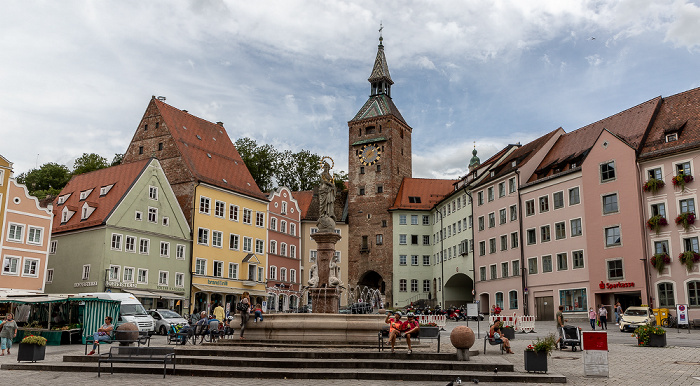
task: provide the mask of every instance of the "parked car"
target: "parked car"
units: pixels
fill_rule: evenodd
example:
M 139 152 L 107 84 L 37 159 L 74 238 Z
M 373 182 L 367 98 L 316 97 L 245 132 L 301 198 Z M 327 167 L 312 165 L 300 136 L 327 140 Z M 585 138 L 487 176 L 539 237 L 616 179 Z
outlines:
M 621 318 L 619 323 L 620 331 L 624 332 L 629 330 L 633 331 L 640 326 L 648 324 L 654 325 L 656 324 L 656 320 L 652 310 L 648 307 L 632 306 L 626 309 Z
M 145 309 L 136 297 L 129 293 L 118 293 L 105 292 L 101 293 L 81 293 L 80 296 L 91 297 L 95 297 L 99 299 L 113 300 L 121 302 L 119 314 L 114 326 L 118 326 L 124 323 L 130 322 L 135 324 L 141 332 L 147 332 L 150 334 L 155 331 L 155 320 L 147 313 Z
M 152 309 L 148 310 L 148 314 L 152 316 L 156 324 L 155 331 L 162 335 L 166 335 L 169 333 L 171 326 L 180 324 L 181 325 L 189 325 L 188 321 L 180 315 L 174 311 L 167 309 Z

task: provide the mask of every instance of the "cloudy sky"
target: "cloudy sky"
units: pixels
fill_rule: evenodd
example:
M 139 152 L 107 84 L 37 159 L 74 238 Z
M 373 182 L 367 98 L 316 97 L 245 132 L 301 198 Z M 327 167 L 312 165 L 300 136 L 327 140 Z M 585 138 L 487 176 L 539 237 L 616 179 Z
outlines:
M 47 162 L 59 162 L 72 168 L 74 158 L 93 151 L 111 160 L 115 153 L 124 153 L 152 95 L 167 97 L 167 103 L 213 122 L 223 121 L 232 139 L 247 136 L 281 149 L 306 150 L 333 157 L 338 169 L 347 170 L 347 123 L 366 101 L 371 87 L 367 81 L 377 50 L 379 25 L 382 21 L 385 50 L 394 85 L 392 91 L 394 101 L 413 130 L 414 177 L 456 177 L 465 173 L 474 141 L 483 160 L 508 143 L 526 142 L 560 126 L 568 132 L 660 95 L 667 96 L 700 86 L 700 1 L 684 0 L 562 0 L 372 1 L 224 1 L 220 0 L 166 1 L 56 1 L 4 0 L 0 20 L 0 154 L 15 164 L 15 175 Z

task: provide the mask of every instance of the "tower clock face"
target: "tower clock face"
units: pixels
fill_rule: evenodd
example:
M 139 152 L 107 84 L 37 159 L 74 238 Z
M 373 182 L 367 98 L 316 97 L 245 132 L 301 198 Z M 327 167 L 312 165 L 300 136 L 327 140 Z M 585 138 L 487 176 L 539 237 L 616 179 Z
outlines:
M 381 151 L 379 147 L 373 144 L 363 145 L 359 154 L 359 158 L 361 162 L 365 165 L 372 165 L 380 160 Z

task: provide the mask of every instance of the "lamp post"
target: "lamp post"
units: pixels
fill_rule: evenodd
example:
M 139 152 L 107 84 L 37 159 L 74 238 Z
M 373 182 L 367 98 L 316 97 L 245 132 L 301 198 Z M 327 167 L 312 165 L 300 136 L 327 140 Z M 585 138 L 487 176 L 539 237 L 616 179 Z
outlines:
M 440 230 L 438 234 L 440 235 L 441 249 L 439 254 L 441 261 L 441 281 L 440 285 L 441 299 L 441 307 L 445 307 L 444 296 L 444 258 L 443 254 L 444 246 L 443 223 L 443 215 L 440 208 L 437 212 L 440 216 L 440 226 L 441 224 Z

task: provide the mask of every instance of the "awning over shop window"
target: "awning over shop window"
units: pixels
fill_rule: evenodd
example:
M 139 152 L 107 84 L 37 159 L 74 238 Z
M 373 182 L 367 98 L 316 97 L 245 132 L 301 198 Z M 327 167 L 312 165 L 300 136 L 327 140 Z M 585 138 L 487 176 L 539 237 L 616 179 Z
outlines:
M 138 290 L 128 290 L 126 291 L 138 297 L 147 298 L 157 298 L 177 300 L 183 300 L 186 298 L 182 295 L 170 292 L 158 291 L 152 290 L 154 291 Z
M 265 296 L 267 295 L 265 291 L 249 290 L 242 289 L 238 288 L 232 288 L 220 286 L 215 286 L 199 284 L 193 284 L 194 287 L 199 290 L 205 292 L 220 293 L 241 295 L 245 291 L 249 292 L 251 295 L 260 296 Z

